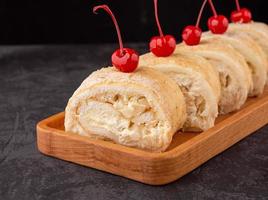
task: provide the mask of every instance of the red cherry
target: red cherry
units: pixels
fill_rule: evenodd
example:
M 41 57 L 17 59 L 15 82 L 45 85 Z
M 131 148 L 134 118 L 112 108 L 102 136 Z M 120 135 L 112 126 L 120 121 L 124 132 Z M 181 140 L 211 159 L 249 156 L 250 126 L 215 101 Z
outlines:
M 200 28 L 195 26 L 190 25 L 186 27 L 185 27 L 182 34 L 183 41 L 188 45 L 192 46 L 193 45 L 197 45 L 199 44 L 201 39 L 202 31 Z
M 123 52 L 121 52 L 121 49 L 117 49 L 112 55 L 111 60 L 112 60 L 112 64 L 120 71 L 128 73 L 131 72 L 135 71 L 136 67 L 137 68 L 139 60 L 139 56 L 137 52 L 135 50 L 127 48 L 122 48 Z
M 209 3 L 211 8 L 214 15 L 215 16 L 210 17 L 208 21 L 208 26 L 211 32 L 215 34 L 222 34 L 226 32 L 228 28 L 229 23 L 227 18 L 226 17 L 222 15 L 218 15 L 215 8 L 213 3 L 212 0 L 209 0 Z
M 245 8 L 243 8 L 240 10 L 242 13 L 243 19 L 243 23 L 246 23 L 251 22 L 252 18 L 252 15 L 249 9 Z
M 191 25 L 188 26 L 184 28 L 182 35 L 182 38 L 184 42 L 188 45 L 192 46 L 194 45 L 198 45 L 200 42 L 202 34 L 202 31 L 199 26 L 202 14 L 205 6 L 207 2 L 207 0 L 204 0 L 200 10 L 199 13 L 196 24 L 195 26 Z
M 240 7 L 239 0 L 236 0 L 236 4 L 237 10 L 232 12 L 231 15 L 231 21 L 235 23 L 247 23 L 251 22 L 252 18 L 252 15 L 250 10 L 246 8 L 242 8 L 242 10 Z
M 241 11 L 236 10 L 232 12 L 231 15 L 231 21 L 235 23 L 240 22 L 242 23 L 243 22 L 242 13 Z
M 164 36 L 154 36 L 151 40 L 149 45 L 150 47 L 150 51 L 155 55 L 158 57 L 167 57 L 171 55 L 174 51 L 176 47 L 176 42 L 175 38 L 171 35 L 166 35 Z
M 228 20 L 225 16 L 221 15 L 217 15 L 219 16 L 214 16 L 209 18 L 208 22 L 208 26 L 211 32 L 215 34 L 222 34 L 226 32 L 228 28 L 228 24 L 229 24 Z
M 242 9 L 234 11 L 231 14 L 231 21 L 235 23 L 247 23 L 251 22 L 252 18 L 252 15 L 249 9 L 245 8 L 242 8 Z
M 123 45 L 122 39 L 119 27 L 116 19 L 112 12 L 107 5 L 94 6 L 93 11 L 96 15 L 98 13 L 96 12 L 98 9 L 102 9 L 106 11 L 110 16 L 112 19 L 116 29 L 118 37 L 119 43 L 120 48 L 115 51 L 112 55 L 111 57 L 112 63 L 116 68 L 122 72 L 127 72 L 127 73 L 135 71 L 136 67 L 137 68 L 139 60 L 139 55 L 135 50 L 128 48 L 124 48 Z
M 175 50 L 176 46 L 176 42 L 175 38 L 171 35 L 164 35 L 158 18 L 158 11 L 157 7 L 158 1 L 156 0 L 154 0 L 154 4 L 155 16 L 156 21 L 159 31 L 160 36 L 154 36 L 151 40 L 149 45 L 150 49 L 150 50 L 155 56 L 160 57 L 166 57 L 171 55 Z

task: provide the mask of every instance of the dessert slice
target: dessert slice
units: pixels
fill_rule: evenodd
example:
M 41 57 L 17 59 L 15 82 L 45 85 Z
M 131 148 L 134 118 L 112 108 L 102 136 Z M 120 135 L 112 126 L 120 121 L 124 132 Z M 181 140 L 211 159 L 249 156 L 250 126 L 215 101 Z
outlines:
M 207 32 L 203 34 L 203 41 L 208 41 L 213 40 L 213 42 L 217 42 L 220 44 L 224 44 L 222 45 L 228 44 L 230 45 L 242 55 L 246 61 L 251 72 L 252 77 L 253 81 L 253 87 L 251 92 L 250 90 L 249 96 L 258 96 L 262 94 L 263 92 L 267 77 L 267 62 L 265 53 L 259 45 L 250 37 L 246 34 L 245 33 L 233 32 L 227 32 L 226 34 L 220 35 L 211 34 Z
M 151 151 L 158 152 L 164 151 L 170 144 L 173 136 L 184 124 L 186 117 L 186 109 L 184 97 L 176 83 L 163 74 L 155 70 L 148 68 L 138 68 L 134 73 L 123 73 L 111 67 L 109 68 L 104 68 L 93 73 L 87 78 L 83 82 L 70 99 L 65 111 L 65 131 L 74 133 L 93 138 L 107 139 L 126 146 L 134 147 Z
M 268 27 L 265 23 L 257 22 L 253 22 L 249 23 L 242 23 L 244 24 L 238 23 L 234 23 L 230 24 L 228 31 L 228 32 L 232 33 L 231 32 L 241 33 L 242 32 L 247 34 L 255 41 L 259 44 L 265 53 L 266 54 L 267 64 L 268 62 Z M 267 65 L 267 73 L 268 71 L 268 63 Z M 268 84 L 268 79 L 267 82 Z
M 178 44 L 176 51 L 179 52 L 183 51 L 188 53 L 188 55 L 197 55 L 201 56 L 211 63 L 212 66 L 219 72 L 219 76 L 221 87 L 221 95 L 219 103 L 219 113 L 224 114 L 240 109 L 245 102 L 249 93 L 252 89 L 252 80 L 251 73 L 245 60 L 242 55 L 229 45 L 220 44 L 211 40 L 212 41 L 201 41 L 200 45 L 192 46 L 187 46 L 183 44 Z
M 208 61 L 200 56 L 188 55 L 182 52 L 177 52 L 172 55 L 166 58 L 160 57 L 156 57 L 151 53 L 145 54 L 140 57 L 140 65 L 145 66 L 152 67 L 166 74 L 178 84 L 182 91 L 185 98 L 186 102 L 187 119 L 183 127 L 183 131 L 203 131 L 208 129 L 214 126 L 215 119 L 218 115 L 218 103 L 220 96 L 220 84 L 218 72 L 214 69 Z

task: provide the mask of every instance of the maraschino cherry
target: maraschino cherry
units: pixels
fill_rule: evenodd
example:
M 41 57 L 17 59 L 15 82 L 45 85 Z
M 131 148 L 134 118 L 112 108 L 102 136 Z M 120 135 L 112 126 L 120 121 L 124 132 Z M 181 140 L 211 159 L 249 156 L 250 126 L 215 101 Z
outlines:
M 98 5 L 100 6 L 95 6 L 93 9 L 93 11 L 96 15 L 98 9 L 102 9 L 106 11 L 110 16 L 112 19 L 116 29 L 118 37 L 119 43 L 120 48 L 115 51 L 112 55 L 111 60 L 112 60 L 112 64 L 119 70 L 122 72 L 126 72 L 127 73 L 135 71 L 136 67 L 137 68 L 139 60 L 139 55 L 135 50 L 128 48 L 124 48 L 123 45 L 122 39 L 119 27 L 116 19 L 112 12 L 107 5 Z
M 236 0 L 236 4 L 237 10 L 232 12 L 231 15 L 231 21 L 235 23 L 247 23 L 251 22 L 252 18 L 252 15 L 250 10 L 246 8 L 240 8 L 239 0 Z
M 201 39 L 202 33 L 202 31 L 200 27 L 199 26 L 202 14 L 205 6 L 207 2 L 207 0 L 204 0 L 204 1 L 199 12 L 199 13 L 195 27 L 194 25 L 190 25 L 185 27 L 182 34 L 182 38 L 185 43 L 190 46 L 197 45 L 199 44 Z
M 208 26 L 211 32 L 215 34 L 222 34 L 226 32 L 228 28 L 229 23 L 227 18 L 226 17 L 222 15 L 218 15 L 215 8 L 213 3 L 212 0 L 208 0 L 212 10 L 214 16 L 210 17 L 208 21 Z
M 159 31 L 159 35 L 161 36 L 154 36 L 151 40 L 149 45 L 150 49 L 150 50 L 155 56 L 160 57 L 166 57 L 171 55 L 174 51 L 176 47 L 176 42 L 175 38 L 171 35 L 164 35 L 158 18 L 158 12 L 157 5 L 158 1 L 156 0 L 154 0 L 154 4 L 155 16 L 156 21 Z

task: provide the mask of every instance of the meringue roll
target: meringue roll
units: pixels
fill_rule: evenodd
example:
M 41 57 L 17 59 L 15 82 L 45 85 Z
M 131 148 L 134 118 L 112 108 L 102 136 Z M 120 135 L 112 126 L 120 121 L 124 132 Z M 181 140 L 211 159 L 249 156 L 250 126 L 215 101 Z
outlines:
M 244 33 L 234 32 L 228 32 L 224 34 L 221 35 L 217 34 L 212 34 L 208 32 L 207 32 L 203 34 L 203 41 L 209 40 L 213 39 L 213 42 L 217 42 L 220 44 L 228 44 L 230 45 L 242 55 L 246 61 L 251 73 L 252 78 L 253 82 L 253 87 L 251 91 L 249 92 L 249 96 L 258 96 L 262 94 L 263 93 L 267 77 L 267 62 L 265 53 L 262 49 L 251 37 Z
M 93 138 L 107 140 L 130 147 L 134 147 L 154 152 L 160 152 L 165 151 L 171 142 L 173 136 L 177 130 L 181 129 L 186 119 L 186 109 L 184 97 L 178 85 L 164 74 L 150 68 L 143 67 L 138 69 L 132 73 L 124 73 L 117 70 L 113 67 L 108 67 L 94 72 L 87 78 L 83 82 L 70 99 L 65 111 L 65 131 Z
M 152 67 L 164 73 L 176 82 L 181 89 L 185 98 L 186 104 L 187 119 L 183 127 L 183 131 L 193 131 L 195 132 L 204 131 L 214 126 L 215 119 L 218 115 L 218 103 L 220 96 L 220 84 L 218 72 L 212 67 L 210 63 L 203 58 L 199 56 L 188 55 L 181 52 L 175 52 L 172 56 L 166 57 L 157 57 L 150 53 L 140 56 L 140 65 L 145 66 Z
M 244 24 L 238 23 L 232 23 L 229 25 L 228 32 L 233 32 L 240 33 L 242 32 L 247 34 L 255 41 L 259 44 L 265 53 L 267 62 L 267 74 L 268 72 L 268 31 L 268 27 L 265 23 L 257 22 L 252 22 L 250 23 L 242 23 Z M 268 83 L 268 79 L 267 82 L 265 83 Z
M 195 54 L 201 56 L 211 63 L 212 66 L 219 72 L 219 76 L 221 87 L 221 95 L 219 103 L 219 114 L 225 114 L 240 109 L 245 102 L 249 93 L 252 89 L 252 80 L 251 73 L 245 60 L 242 55 L 229 45 L 220 44 L 212 40 L 210 41 L 201 41 L 200 45 L 192 46 L 187 46 L 183 44 L 177 45 L 176 52 L 180 51 L 184 51 L 191 55 Z

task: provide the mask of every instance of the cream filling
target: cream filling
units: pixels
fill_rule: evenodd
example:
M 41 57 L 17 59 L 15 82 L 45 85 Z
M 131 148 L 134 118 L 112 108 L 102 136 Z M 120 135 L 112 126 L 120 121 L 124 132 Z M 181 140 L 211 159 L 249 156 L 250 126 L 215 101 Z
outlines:
M 155 112 L 144 96 L 134 96 L 114 94 L 108 93 L 110 94 L 99 94 L 93 98 L 87 100 L 81 104 L 77 111 L 77 113 L 81 127 L 87 132 L 92 130 L 92 134 L 99 135 L 105 138 L 108 138 L 116 142 L 127 145 L 132 146 L 149 136 L 153 140 L 157 140 L 157 143 L 161 143 L 166 141 L 159 141 L 159 136 L 165 133 L 166 128 L 162 121 L 158 120 Z M 147 143 L 151 141 L 147 141 Z

